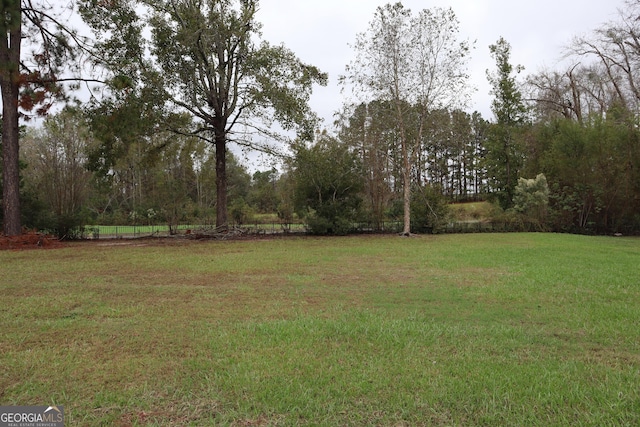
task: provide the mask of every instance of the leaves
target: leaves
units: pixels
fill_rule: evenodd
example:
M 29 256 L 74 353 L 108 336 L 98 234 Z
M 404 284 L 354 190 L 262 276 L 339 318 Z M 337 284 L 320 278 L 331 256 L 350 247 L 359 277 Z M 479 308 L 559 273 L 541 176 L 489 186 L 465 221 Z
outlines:
M 292 166 L 295 185 L 295 202 L 297 210 L 303 217 L 305 213 L 311 212 L 312 229 L 315 223 L 315 232 L 340 234 L 347 231 L 344 226 L 354 219 L 361 203 L 360 193 L 363 188 L 363 176 L 361 163 L 355 153 L 346 145 L 337 140 L 326 135 L 320 135 L 318 141 L 310 147 L 300 143 L 295 146 L 295 153 Z

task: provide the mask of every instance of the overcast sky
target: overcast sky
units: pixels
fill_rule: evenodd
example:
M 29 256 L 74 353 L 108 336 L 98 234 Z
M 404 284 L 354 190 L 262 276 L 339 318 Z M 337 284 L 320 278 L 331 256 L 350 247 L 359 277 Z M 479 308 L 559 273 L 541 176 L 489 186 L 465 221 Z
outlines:
M 568 44 L 574 36 L 587 34 L 604 23 L 616 19 L 618 10 L 622 5 L 622 0 L 541 0 L 524 2 L 519 0 L 432 0 L 428 1 L 406 0 L 402 4 L 416 13 L 422 9 L 434 7 L 451 7 L 460 22 L 460 38 L 476 42 L 469 65 L 473 84 L 477 89 L 473 96 L 469 111 L 480 111 L 485 119 L 491 119 L 489 85 L 486 78 L 486 69 L 495 70 L 495 64 L 490 56 L 488 46 L 495 43 L 502 35 L 512 46 L 511 64 L 525 66 L 524 75 L 537 72 L 544 68 L 555 69 L 561 57 L 562 48 Z M 331 128 L 333 113 L 341 108 L 343 101 L 337 82 L 338 76 L 344 72 L 353 55 L 352 45 L 355 41 L 357 34 L 366 31 L 377 7 L 388 3 L 384 1 L 366 0 L 261 0 L 257 20 L 263 24 L 263 39 L 273 44 L 283 44 L 294 52 L 305 62 L 318 67 L 329 74 L 329 83 L 327 87 L 315 87 L 311 105 L 325 120 L 325 126 Z

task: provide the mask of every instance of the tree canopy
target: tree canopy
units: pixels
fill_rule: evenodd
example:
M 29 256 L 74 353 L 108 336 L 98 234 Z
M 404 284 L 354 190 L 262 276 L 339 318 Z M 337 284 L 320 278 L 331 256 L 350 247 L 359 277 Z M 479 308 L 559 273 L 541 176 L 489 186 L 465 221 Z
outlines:
M 142 2 L 146 11 L 144 15 L 132 4 L 113 6 L 109 3 L 97 5 L 97 10 L 85 3 L 84 14 L 98 32 L 105 26 L 103 19 L 109 19 L 110 28 L 129 28 L 128 35 L 140 36 L 139 28 L 149 28 L 151 35 L 148 45 L 149 55 L 145 58 L 140 51 L 129 62 L 124 58 L 116 62 L 119 68 L 113 69 L 115 83 L 122 80 L 147 88 L 156 87 L 161 89 L 152 101 L 172 112 L 183 112 L 191 118 L 191 124 L 177 126 L 170 120 L 163 121 L 168 131 L 199 138 L 214 146 L 216 155 L 216 222 L 219 227 L 227 227 L 227 186 L 226 161 L 229 142 L 275 153 L 280 147 L 260 143 L 266 134 L 271 140 L 279 136 L 271 130 L 274 120 L 285 130 L 294 130 L 303 138 L 312 136 L 315 125 L 315 116 L 307 104 L 314 84 L 326 84 L 327 76 L 314 66 L 303 63 L 285 46 L 273 46 L 265 41 L 259 41 L 260 25 L 257 19 L 258 0 L 148 0 Z M 131 74 L 118 78 L 122 60 Z M 110 49 L 112 40 L 118 38 L 118 34 L 112 34 L 109 42 L 102 45 L 105 49 Z

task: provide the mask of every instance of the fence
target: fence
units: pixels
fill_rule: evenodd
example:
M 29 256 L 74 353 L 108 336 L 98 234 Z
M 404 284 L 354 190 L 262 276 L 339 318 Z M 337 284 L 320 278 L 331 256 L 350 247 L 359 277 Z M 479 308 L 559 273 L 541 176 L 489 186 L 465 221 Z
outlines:
M 215 227 L 211 225 L 183 224 L 170 227 L 164 223 L 163 225 L 146 225 L 86 226 L 81 236 L 90 239 L 112 239 L 154 237 L 164 237 L 172 235 L 198 235 L 215 234 Z M 471 221 L 464 222 L 452 222 L 438 232 L 447 233 L 509 232 L 518 231 L 542 231 L 540 225 L 535 223 L 490 222 Z M 307 225 L 302 223 L 256 223 L 252 224 L 231 225 L 230 229 L 241 234 L 267 235 L 284 234 L 303 234 L 309 231 Z M 354 223 L 351 232 L 356 233 L 398 233 L 402 231 L 403 225 L 401 221 L 388 221 L 374 225 L 366 222 Z
M 173 227 L 171 231 L 167 225 L 121 225 L 111 226 L 98 225 L 94 226 L 86 226 L 84 229 L 84 238 L 97 239 L 101 238 L 105 239 L 120 238 L 134 238 L 154 236 L 166 236 L 176 232 L 183 233 L 194 226 L 182 225 Z
M 88 239 L 112 239 L 154 237 L 164 237 L 172 235 L 186 235 L 211 234 L 215 233 L 215 227 L 212 225 L 182 224 L 170 227 L 164 223 L 156 225 L 119 225 L 109 226 L 101 225 L 85 226 L 81 236 Z M 252 224 L 231 224 L 230 229 L 245 234 L 260 234 L 264 235 L 306 233 L 308 229 L 307 225 L 302 223 L 256 223 Z M 352 231 L 356 233 L 379 232 L 399 232 L 402 228 L 402 222 L 390 221 L 375 225 L 365 222 L 353 224 Z

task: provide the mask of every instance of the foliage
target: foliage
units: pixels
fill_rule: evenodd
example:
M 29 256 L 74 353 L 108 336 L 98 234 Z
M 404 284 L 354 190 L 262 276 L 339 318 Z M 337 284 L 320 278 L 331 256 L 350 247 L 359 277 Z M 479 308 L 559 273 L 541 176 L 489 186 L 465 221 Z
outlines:
M 249 204 L 242 198 L 237 198 L 232 201 L 230 205 L 230 209 L 231 217 L 235 223 L 235 224 L 240 225 L 246 224 L 251 222 L 254 216 L 253 210 Z
M 126 70 L 132 70 L 126 78 L 136 86 L 158 89 L 156 103 L 174 113 L 186 113 L 192 120 L 191 127 L 176 127 L 164 122 L 166 128 L 178 133 L 196 136 L 215 148 L 216 196 L 216 224 L 221 227 L 227 226 L 227 142 L 235 142 L 255 149 L 250 132 L 231 132 L 235 128 L 243 127 L 267 136 L 273 141 L 277 135 L 270 131 L 274 119 L 286 130 L 296 130 L 301 135 L 311 135 L 316 118 L 307 105 L 313 84 L 326 84 L 327 76 L 315 67 L 301 62 L 292 52 L 283 46 L 272 46 L 265 42 L 257 43 L 260 25 L 257 21 L 258 1 L 233 0 L 192 2 L 165 0 L 146 0 L 139 9 L 127 2 L 115 5 L 86 0 L 82 9 L 87 20 L 97 32 L 103 31 L 105 27 L 132 29 L 126 33 L 139 37 L 141 25 L 149 25 L 151 36 L 148 45 L 133 55 L 131 61 L 124 60 Z M 115 33 L 100 46 L 110 53 L 121 34 Z M 144 37 L 136 40 L 130 38 L 127 43 L 145 44 Z M 276 147 L 260 146 L 263 151 L 278 152 Z M 152 58 L 142 57 L 141 53 L 147 46 Z M 121 68 L 111 66 L 110 70 L 117 76 Z
M 345 112 L 341 120 L 339 131 L 340 139 L 356 149 L 361 161 L 364 173 L 363 208 L 368 214 L 368 219 L 375 230 L 380 230 L 386 218 L 386 211 L 397 198 L 402 196 L 395 182 L 402 182 L 400 151 L 398 144 L 399 136 L 399 130 L 396 122 L 388 119 L 393 115 L 393 104 L 387 101 L 374 101 L 361 104 L 351 110 Z
M 312 229 L 344 233 L 355 218 L 380 231 L 385 221 L 418 215 L 411 227 L 428 227 L 435 189 L 449 201 L 496 201 L 501 208 L 487 227 L 503 223 L 506 229 L 546 229 L 587 233 L 640 233 L 640 133 L 638 129 L 638 2 L 625 2 L 618 20 L 604 23 L 591 34 L 576 38 L 567 49 L 567 68 L 540 72 L 520 82 L 521 67 L 510 64 L 511 46 L 502 38 L 489 47 L 497 68 L 487 73 L 492 87 L 494 122 L 464 111 L 466 64 L 472 45 L 458 39 L 458 23 L 451 9 L 431 8 L 414 13 L 399 3 L 378 7 L 368 30 L 356 38 L 353 59 L 342 82 L 354 90 L 359 103 L 345 106 L 335 135 L 320 138 L 336 138 L 352 155 L 359 171 L 359 188 L 348 196 L 349 202 L 329 204 L 332 196 L 311 191 L 323 208 L 311 208 L 298 191 L 311 179 L 296 169 L 294 160 L 282 170 L 275 168 L 248 172 L 226 143 L 282 154 L 283 142 L 297 132 L 299 144 L 315 156 L 315 148 L 302 142 L 313 138 L 315 118 L 308 104 L 311 87 L 327 77 L 316 68 L 300 62 L 290 50 L 261 41 L 257 2 L 240 0 L 147 0 L 143 2 L 82 0 L 78 3 L 85 20 L 94 31 L 91 56 L 97 72 L 103 73 L 84 108 L 92 133 L 87 133 L 82 119 L 67 128 L 57 142 L 78 135 L 84 145 L 78 164 L 89 164 L 91 174 L 83 170 L 73 185 L 61 183 L 53 172 L 45 178 L 43 169 L 63 171 L 70 165 L 50 160 L 70 147 L 53 148 L 51 136 L 32 129 L 20 140 L 22 163 L 15 160 L 17 118 L 46 112 L 52 101 L 64 95 L 59 77 L 67 64 L 74 75 L 83 64 L 77 50 L 88 48 L 87 40 L 61 24 L 58 5 L 4 1 L 1 37 L 8 43 L 21 21 L 23 35 L 34 50 L 23 52 L 18 86 L 4 85 L 3 101 L 17 99 L 18 112 L 5 108 L 12 125 L 2 129 L 3 147 L 3 205 L 14 213 L 21 210 L 21 221 L 5 220 L 5 226 L 25 225 L 53 229 L 81 222 L 116 224 L 164 222 L 174 229 L 177 222 L 210 222 L 214 213 L 229 203 L 230 219 L 246 222 L 251 213 L 292 222 L 295 212 L 306 215 Z M 545 210 L 541 192 L 538 202 L 520 178 L 541 174 L 548 180 L 549 203 Z M 51 201 L 82 186 L 82 198 L 73 211 L 63 212 Z M 15 65 L 13 58 L 3 57 L 0 77 L 7 77 Z M 19 176 L 19 204 L 14 203 L 15 176 Z M 334 185 L 328 177 L 323 177 L 322 187 Z M 331 170 L 333 161 L 316 167 Z
M 6 236 L 16 236 L 22 232 L 21 225 L 19 153 L 19 118 L 28 119 L 35 109 L 35 115 L 44 116 L 56 98 L 62 98 L 62 86 L 60 82 L 63 73 L 74 73 L 83 68 L 77 54 L 87 47 L 83 39 L 67 25 L 63 25 L 57 9 L 51 3 L 44 1 L 1 0 L 0 5 L 0 89 L 2 101 L 2 178 L 3 231 Z M 74 77 L 65 76 L 65 80 L 70 80 Z
M 194 138 L 184 137 L 170 133 L 158 134 L 148 143 L 131 144 L 126 155 L 117 161 L 107 179 L 99 179 L 96 185 L 100 186 L 100 197 L 95 197 L 89 204 L 94 212 L 99 213 L 94 220 L 101 224 L 136 224 L 165 222 L 175 230 L 175 226 L 186 221 L 205 222 L 209 223 L 215 216 L 215 183 L 214 168 L 209 167 L 215 163 L 215 157 L 206 144 Z M 250 175 L 230 151 L 227 155 L 229 189 L 228 196 L 231 202 L 247 199 L 250 188 Z M 152 218 L 147 215 L 150 209 L 157 213 Z M 162 149 L 154 148 L 158 144 Z
M 327 135 L 319 135 L 318 139 L 310 148 L 301 143 L 294 146 L 295 153 L 291 164 L 292 174 L 295 184 L 295 206 L 299 215 L 307 218 L 307 222 L 312 232 L 316 234 L 345 234 L 352 228 L 351 224 L 357 217 L 361 202 L 360 193 L 363 187 L 361 163 L 352 149 L 334 138 Z
M 277 169 L 274 167 L 265 171 L 255 171 L 252 177 L 251 189 L 248 196 L 250 203 L 257 208 L 258 213 L 271 213 L 277 211 L 279 200 L 277 192 L 277 185 L 278 173 Z
M 601 230 L 624 231 L 636 226 L 635 215 L 639 206 L 634 194 L 638 194 L 638 174 L 637 169 L 640 164 L 640 153 L 637 142 L 640 137 L 637 130 L 626 123 L 597 119 L 582 124 L 572 121 L 558 120 L 541 129 L 538 138 L 549 145 L 543 160 L 543 169 L 551 184 L 550 204 L 555 227 L 559 229 L 594 232 Z
M 294 178 L 290 172 L 285 171 L 280 177 L 277 183 L 277 190 L 279 199 L 276 212 L 279 219 L 285 223 L 289 223 L 293 222 L 296 208 L 295 207 L 295 185 Z
M 27 166 L 24 172 L 27 190 L 48 206 L 50 214 L 51 228 L 59 238 L 70 238 L 75 234 L 74 229 L 84 225 L 86 203 L 90 190 L 90 174 L 86 168 L 86 153 L 92 142 L 85 122 L 79 111 L 69 108 L 53 116 L 48 117 L 41 129 L 30 129 L 23 141 L 22 153 Z
M 415 15 L 400 2 L 378 7 L 367 31 L 358 35 L 354 48 L 356 52 L 355 58 L 347 67 L 347 74 L 342 81 L 351 85 L 362 101 L 380 100 L 391 104 L 390 112 L 397 127 L 397 136 L 401 162 L 397 166 L 402 173 L 404 234 L 410 234 L 411 170 L 413 161 L 421 143 L 427 115 L 437 109 L 452 107 L 464 100 L 467 77 L 466 64 L 470 48 L 468 41 L 458 42 L 458 21 L 452 9 L 435 8 L 422 10 Z M 410 113 L 407 108 L 415 110 Z
M 541 225 L 545 223 L 547 207 L 549 202 L 549 189 L 546 178 L 544 174 L 539 174 L 533 179 L 519 178 L 518 184 L 515 188 L 513 201 L 514 205 L 513 209 L 525 215 L 530 219 L 536 221 Z
M 493 73 L 487 71 L 488 79 L 492 86 L 492 93 L 494 97 L 492 104 L 492 109 L 497 121 L 491 126 L 486 143 L 486 165 L 492 188 L 496 193 L 499 204 L 505 209 L 512 207 L 514 190 L 524 162 L 524 149 L 521 135 L 522 128 L 526 123 L 526 109 L 514 73 L 519 74 L 524 68 L 520 66 L 513 67 L 510 62 L 511 46 L 505 39 L 501 38 L 495 44 L 490 46 L 490 52 L 496 63 L 497 70 Z
M 435 186 L 426 186 L 419 188 L 415 188 L 412 192 L 412 199 L 411 203 L 412 213 L 412 232 L 419 233 L 437 233 L 443 231 L 449 221 L 451 213 L 447 200 L 443 195 L 441 189 Z

